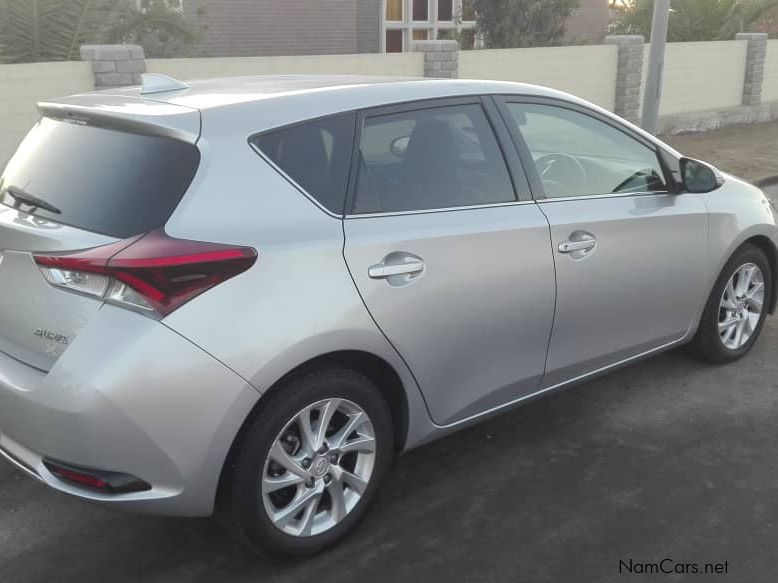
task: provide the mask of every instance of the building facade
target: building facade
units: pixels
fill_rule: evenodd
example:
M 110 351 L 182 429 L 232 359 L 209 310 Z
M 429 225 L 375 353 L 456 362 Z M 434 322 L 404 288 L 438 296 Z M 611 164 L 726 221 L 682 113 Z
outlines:
M 565 41 L 571 43 L 592 44 L 601 42 L 606 36 L 610 19 L 610 0 L 579 0 L 579 7 L 573 10 L 567 22 L 565 37 Z
M 456 38 L 464 48 L 472 48 L 474 44 L 475 17 L 469 2 L 464 0 L 383 0 L 381 27 L 382 50 L 386 52 L 401 52 L 410 50 L 413 41 Z
M 197 53 L 201 56 L 263 56 L 317 54 L 347 54 L 363 52 L 379 52 L 382 47 L 379 25 L 383 0 L 183 0 L 182 6 L 185 16 L 197 24 L 202 31 Z
M 456 39 L 464 49 L 477 47 L 476 21 L 470 0 L 181 0 L 183 13 L 202 30 L 200 43 L 196 52 L 198 56 L 258 56 L 320 54 L 341 54 L 410 51 L 415 40 Z M 608 0 L 580 0 L 580 4 L 568 20 L 566 42 L 597 43 L 605 36 L 609 19 Z

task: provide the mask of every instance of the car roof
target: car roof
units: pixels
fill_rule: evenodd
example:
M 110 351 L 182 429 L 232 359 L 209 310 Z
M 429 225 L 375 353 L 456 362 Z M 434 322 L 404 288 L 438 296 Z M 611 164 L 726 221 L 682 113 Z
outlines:
M 440 98 L 495 94 L 554 98 L 587 107 L 627 125 L 650 140 L 657 141 L 653 137 L 604 109 L 572 95 L 542 86 L 504 81 L 339 75 L 271 75 L 267 76 L 247 76 L 187 81 L 186 88 L 143 94 L 141 86 L 90 92 L 41 103 L 39 107 L 44 113 L 62 115 L 62 110 L 76 112 L 77 116 L 109 118 L 131 124 L 135 121 L 151 126 L 167 127 L 183 139 L 194 141 L 211 133 L 233 133 L 241 136 L 250 135 L 314 118 L 386 105 Z M 191 118 L 198 111 L 199 119 Z
M 318 98 L 326 93 L 328 98 L 333 100 L 357 94 L 363 98 L 365 107 L 386 103 L 388 92 L 405 101 L 439 97 L 446 94 L 455 95 L 502 92 L 531 94 L 536 95 L 557 93 L 552 90 L 532 85 L 493 81 L 431 79 L 408 77 L 364 76 L 351 75 L 274 75 L 270 76 L 246 76 L 201 80 L 186 82 L 186 89 L 143 95 L 139 87 L 115 90 L 116 95 L 141 96 L 145 98 L 198 109 L 202 111 L 246 103 L 256 103 L 293 96 L 307 96 Z

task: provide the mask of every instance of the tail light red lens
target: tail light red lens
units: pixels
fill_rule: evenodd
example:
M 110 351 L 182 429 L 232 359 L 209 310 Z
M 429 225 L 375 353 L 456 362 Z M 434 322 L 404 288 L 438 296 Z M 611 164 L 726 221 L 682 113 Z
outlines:
M 163 317 L 198 295 L 249 269 L 257 261 L 257 251 L 251 248 L 171 238 L 160 229 L 135 238 L 105 246 L 74 253 L 51 255 L 34 255 L 35 261 L 41 268 L 47 281 L 53 285 L 73 292 L 102 297 L 108 302 L 139 311 Z

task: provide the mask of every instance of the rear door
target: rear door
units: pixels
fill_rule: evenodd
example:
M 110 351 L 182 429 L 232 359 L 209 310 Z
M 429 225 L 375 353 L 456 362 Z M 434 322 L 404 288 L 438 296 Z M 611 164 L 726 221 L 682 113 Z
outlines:
M 508 144 L 507 132 L 490 104 L 477 98 L 435 101 L 374 110 L 361 114 L 358 123 L 359 144 L 355 154 L 356 175 L 345 222 L 345 259 L 363 299 L 375 321 L 409 365 L 419 383 L 435 422 L 447 425 L 536 391 L 542 378 L 554 308 L 555 280 L 547 221 L 529 196 L 525 175 L 510 175 L 505 155 L 514 170 L 520 166 L 513 148 L 502 150 L 494 131 Z
M 706 281 L 708 223 L 704 195 L 672 193 L 655 145 L 615 123 L 586 109 L 553 100 L 505 99 L 502 109 L 537 184 L 539 207 L 549 220 L 557 274 L 557 305 L 544 386 L 551 386 L 669 344 L 683 338 L 692 324 Z
M 55 277 L 77 293 L 63 291 L 52 286 L 34 260 L 35 252 L 74 251 L 111 244 L 163 226 L 187 189 L 199 164 L 199 151 L 191 144 L 169 138 L 108 129 L 104 119 L 99 127 L 86 122 L 72 123 L 44 117 L 29 133 L 0 177 L 0 352 L 47 372 L 101 306 L 103 292 L 100 277 L 87 280 L 73 272 L 45 272 L 48 277 Z

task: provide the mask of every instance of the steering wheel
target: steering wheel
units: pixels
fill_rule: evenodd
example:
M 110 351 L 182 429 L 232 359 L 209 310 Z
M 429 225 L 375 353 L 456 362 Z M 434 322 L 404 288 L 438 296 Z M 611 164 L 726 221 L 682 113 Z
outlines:
M 554 191 L 565 191 L 562 185 L 567 186 L 567 190 L 572 193 L 581 191 L 581 186 L 588 184 L 588 175 L 585 169 L 578 159 L 568 154 L 562 153 L 554 153 L 541 156 L 536 161 L 536 165 L 540 172 L 542 181 L 550 183 L 554 185 Z

